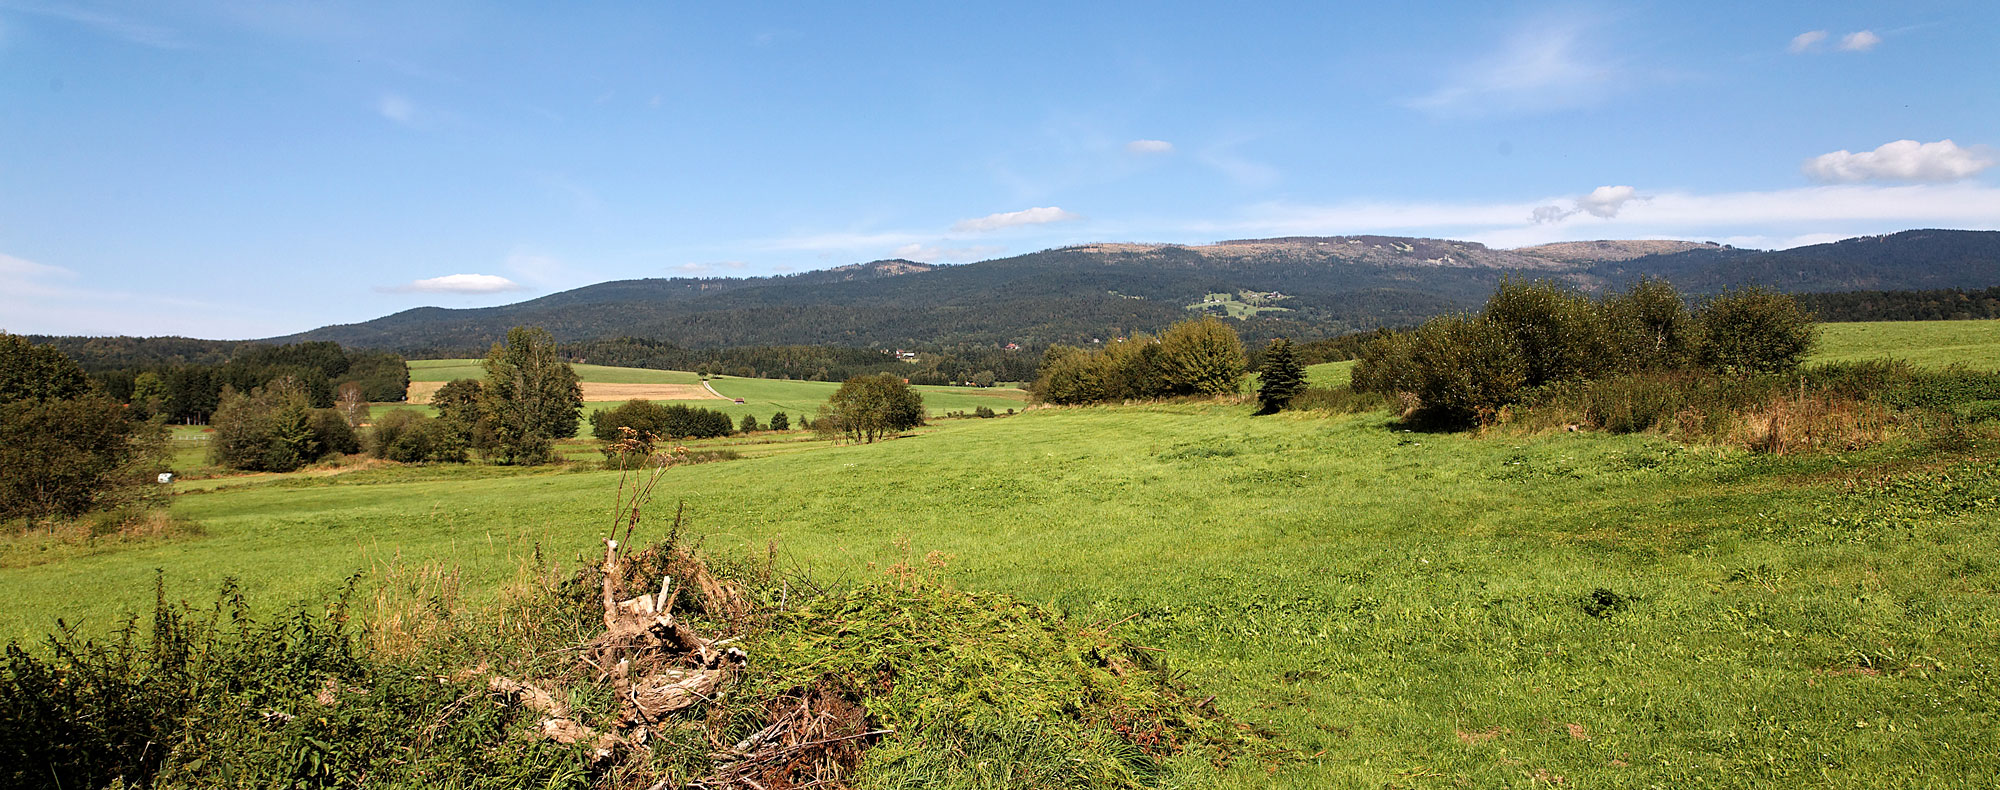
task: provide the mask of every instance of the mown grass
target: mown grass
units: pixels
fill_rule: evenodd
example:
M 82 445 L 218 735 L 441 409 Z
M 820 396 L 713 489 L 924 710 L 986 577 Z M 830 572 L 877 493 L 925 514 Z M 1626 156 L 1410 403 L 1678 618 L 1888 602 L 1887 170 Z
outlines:
M 775 540 L 784 560 L 830 581 L 866 579 L 913 554 L 946 552 L 957 584 L 1051 603 L 1083 622 L 1125 620 L 1119 632 L 1154 648 L 1234 715 L 1275 732 L 1274 751 L 1217 777 L 1222 784 L 1283 787 L 1702 786 L 1967 787 L 2000 781 L 1995 631 L 2000 619 L 2000 476 L 1989 448 L 1944 456 L 1917 445 L 1893 443 L 1855 454 L 1773 457 L 1683 447 L 1654 437 L 1565 433 L 1491 438 L 1401 432 L 1385 415 L 1252 417 L 1244 404 L 1045 409 L 998 420 L 950 421 L 917 438 L 678 468 L 669 473 L 660 501 L 686 499 L 711 553 L 758 557 Z M 6 570 L 0 634 L 30 639 L 62 617 L 88 631 L 109 631 L 124 611 L 144 609 L 155 568 L 166 569 L 170 594 L 200 599 L 231 576 L 257 601 L 322 597 L 353 571 L 436 558 L 460 566 L 470 606 L 491 595 L 534 544 L 579 563 L 608 521 L 614 474 L 470 467 L 387 468 L 177 497 L 174 515 L 200 523 L 205 534 Z
M 1820 345 L 1810 362 L 1843 362 L 1890 358 L 1907 360 L 1921 367 L 1942 367 L 1952 364 L 1964 364 L 1976 370 L 2000 370 L 2000 320 L 1968 320 L 1961 321 L 1866 322 L 1822 324 Z

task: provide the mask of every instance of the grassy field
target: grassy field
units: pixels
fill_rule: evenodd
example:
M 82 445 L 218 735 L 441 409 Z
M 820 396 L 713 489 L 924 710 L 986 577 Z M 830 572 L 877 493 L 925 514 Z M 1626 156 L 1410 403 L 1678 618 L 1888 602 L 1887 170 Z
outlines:
M 837 382 L 823 382 L 726 377 L 711 377 L 710 387 L 727 398 L 744 400 L 749 412 L 766 417 L 773 411 L 786 411 L 795 417 L 814 413 L 841 385 Z M 1000 412 L 1025 406 L 1028 394 L 1018 389 L 935 386 L 913 386 L 923 398 L 926 409 L 933 416 L 955 411 L 971 412 L 979 406 L 986 406 Z M 716 408 L 714 404 L 696 404 Z
M 1270 728 L 1293 759 L 1237 768 L 1224 783 L 1263 786 L 1527 786 L 1539 777 L 1576 786 L 1976 786 L 2000 780 L 2000 671 L 1994 646 L 2000 612 L 2000 474 L 1989 455 L 1954 461 L 1902 444 L 1844 456 L 1773 458 L 1685 448 L 1656 439 L 1578 434 L 1479 438 L 1399 432 L 1384 416 L 1250 418 L 1244 405 L 1197 405 L 1039 410 L 1004 419 L 953 421 L 915 438 L 686 467 L 670 473 L 661 501 L 686 499 L 711 552 L 754 556 L 775 540 L 786 558 L 829 580 L 861 579 L 910 552 L 946 551 L 958 584 L 1045 600 L 1086 621 L 1128 617 L 1127 635 L 1162 651 L 1236 717 Z M 203 524 L 204 535 L 150 543 L 8 551 L 0 634 L 29 639 L 58 618 L 100 633 L 146 603 L 155 568 L 165 569 L 170 595 L 202 598 L 227 576 L 266 603 L 323 596 L 352 572 L 435 559 L 460 565 L 475 599 L 510 576 L 531 545 L 580 559 L 606 524 L 615 474 L 474 467 L 365 469 L 177 497 L 174 514 Z
M 1820 347 L 1810 361 L 1817 362 L 1851 361 L 1886 358 L 1904 359 L 1923 367 L 1941 367 L 1954 363 L 1962 363 L 1979 370 L 2000 370 L 2000 321 L 1948 321 L 1837 323 L 1821 325 L 1822 336 Z
M 709 553 L 749 559 L 776 545 L 783 563 L 834 583 L 878 577 L 889 564 L 942 551 L 954 584 L 1046 601 L 1080 622 L 1120 622 L 1120 634 L 1153 649 L 1229 715 L 1270 733 L 1268 748 L 1196 783 L 1243 787 L 1975 787 L 2000 785 L 2000 455 L 1992 437 L 1948 450 L 1904 441 L 1843 454 L 1775 456 L 1684 446 L 1656 437 L 1569 433 L 1477 436 L 1405 432 L 1386 415 L 1253 417 L 1245 403 L 1038 409 L 999 419 L 941 421 L 911 437 L 870 445 L 834 445 L 799 434 L 760 434 L 700 444 L 737 450 L 744 459 L 671 469 L 659 491 L 658 517 L 685 499 Z M 87 633 L 106 633 L 149 604 L 156 573 L 172 598 L 205 599 L 228 577 L 266 608 L 322 599 L 352 574 L 435 561 L 459 567 L 470 606 L 489 600 L 536 547 L 576 568 L 608 524 L 617 474 L 583 469 L 357 464 L 343 469 L 187 483 L 171 512 L 199 530 L 164 539 L 0 541 L 0 639 L 34 640 L 60 618 Z M 759 409 L 816 403 L 811 383 L 722 378 L 715 386 Z M 1827 353 L 1873 358 L 1903 326 L 1829 332 Z M 1351 362 L 1311 367 L 1314 383 L 1337 382 Z M 564 455 L 594 457 L 594 442 L 572 441 Z M 1907 343 L 1963 336 L 1944 327 Z M 1950 357 L 1903 347 L 1929 365 Z

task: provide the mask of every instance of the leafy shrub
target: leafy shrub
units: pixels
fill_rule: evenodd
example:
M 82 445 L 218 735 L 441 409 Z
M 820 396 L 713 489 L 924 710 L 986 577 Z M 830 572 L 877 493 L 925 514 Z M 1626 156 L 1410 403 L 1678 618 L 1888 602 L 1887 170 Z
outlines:
M 1173 324 L 1160 338 L 1157 365 L 1160 388 L 1166 395 L 1232 395 L 1238 391 L 1247 366 L 1242 345 L 1235 330 L 1213 316 Z
M 1791 297 L 1760 288 L 1752 287 L 1731 292 L 1710 301 L 1698 315 L 1705 342 L 1702 347 L 1703 364 L 1713 370 L 1736 373 L 1780 373 L 1794 371 L 1810 351 L 1817 337 L 1817 328 L 1812 319 Z
M 463 462 L 468 459 L 470 442 L 464 425 L 452 419 L 428 417 L 418 412 L 407 410 L 395 410 L 387 413 L 375 424 L 370 451 L 379 458 L 406 463 L 441 462 Z
M 336 408 L 313 410 L 311 417 L 312 430 L 315 439 L 325 453 L 346 454 L 358 453 L 361 449 L 358 436 L 346 417 Z
M 290 379 L 281 379 L 245 394 L 226 389 L 212 419 L 214 434 L 209 454 L 217 465 L 249 471 L 284 472 L 295 470 L 324 456 L 330 449 L 321 442 L 317 422 L 303 389 Z
M 1411 356 L 1416 344 L 1416 333 L 1412 331 L 1385 333 L 1363 348 L 1351 375 L 1351 385 L 1357 392 L 1374 393 L 1390 397 L 1403 393 L 1416 393 L 1420 384 L 1419 371 Z
M 985 419 L 993 418 L 997 415 L 992 408 L 985 406 L 977 406 L 974 410 L 973 415 L 978 418 Z
M 1519 400 L 1527 380 L 1528 366 L 1513 333 L 1501 326 L 1470 316 L 1453 316 L 1429 321 L 1417 331 L 1410 358 L 1418 374 L 1419 417 L 1442 426 L 1465 426 L 1491 422 L 1502 408 Z
M 1549 282 L 1522 283 L 1506 280 L 1488 300 L 1480 317 L 1483 322 L 1508 334 L 1525 362 L 1525 386 L 1537 387 L 1553 382 L 1592 378 L 1612 367 L 1616 360 L 1605 325 L 1595 305 L 1582 294 Z
M 1620 369 L 1632 371 L 1681 369 L 1693 364 L 1702 347 L 1701 327 L 1676 289 L 1663 279 L 1643 278 L 1624 293 L 1611 296 L 1601 307 L 1607 337 Z

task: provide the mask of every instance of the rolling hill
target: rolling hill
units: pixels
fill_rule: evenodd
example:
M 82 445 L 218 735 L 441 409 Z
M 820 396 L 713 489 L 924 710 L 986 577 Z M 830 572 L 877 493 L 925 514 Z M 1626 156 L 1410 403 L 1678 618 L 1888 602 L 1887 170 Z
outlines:
M 661 338 L 692 348 L 795 344 L 877 347 L 932 345 L 1079 342 L 1165 328 L 1211 293 L 1275 293 L 1274 309 L 1244 321 L 1243 330 L 1252 339 L 1283 334 L 1306 339 L 1387 325 L 1400 325 L 1479 303 L 1502 278 L 1553 278 L 1590 290 L 1620 287 L 1643 276 L 1665 277 L 1695 295 L 1754 284 L 1796 292 L 1989 287 L 2000 283 L 2000 231 L 1916 230 L 1772 252 L 1691 242 L 1647 241 L 1575 242 L 1499 251 L 1474 242 L 1377 236 L 1301 237 L 1223 241 L 1212 245 L 1090 244 L 949 267 L 891 259 L 783 277 L 627 280 L 603 283 L 509 305 L 472 309 L 418 308 L 362 323 L 330 326 L 271 341 L 327 340 L 414 353 L 483 348 L 515 324 L 541 325 L 563 341 L 629 336 Z

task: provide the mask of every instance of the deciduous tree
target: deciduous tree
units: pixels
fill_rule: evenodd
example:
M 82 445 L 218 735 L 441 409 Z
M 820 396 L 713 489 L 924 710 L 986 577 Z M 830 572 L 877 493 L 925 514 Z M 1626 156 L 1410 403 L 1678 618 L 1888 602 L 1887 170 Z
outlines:
M 574 370 L 557 355 L 555 341 L 547 331 L 538 327 L 516 327 L 510 330 L 504 344 L 495 344 L 483 362 L 486 374 L 481 402 L 481 414 L 488 420 L 492 432 L 491 453 L 504 463 L 537 464 L 553 460 L 553 441 L 575 435 L 582 406 L 581 388 Z

